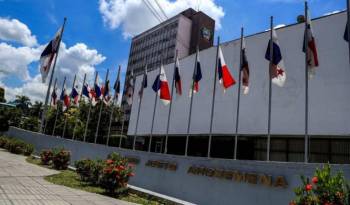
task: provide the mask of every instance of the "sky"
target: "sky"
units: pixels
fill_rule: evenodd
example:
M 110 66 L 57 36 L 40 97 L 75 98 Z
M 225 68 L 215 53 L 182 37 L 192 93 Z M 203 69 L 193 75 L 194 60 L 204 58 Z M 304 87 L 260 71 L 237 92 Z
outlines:
M 123 85 L 132 35 L 136 35 L 160 23 L 153 15 L 145 4 L 145 0 L 10 0 L 0 0 L 0 87 L 5 87 L 5 97 L 7 101 L 13 100 L 16 95 L 25 95 L 30 97 L 32 101 L 44 101 L 47 85 L 42 83 L 39 68 L 40 55 L 46 45 L 53 37 L 63 22 L 64 17 L 68 17 L 58 57 L 55 75 L 58 80 L 58 87 L 62 86 L 63 77 L 67 77 L 67 87 L 70 91 L 75 73 L 77 77 L 77 83 L 80 89 L 83 77 L 86 73 L 88 82 L 92 84 L 95 71 L 99 73 L 99 82 L 104 81 L 107 69 L 110 69 L 109 78 L 112 86 L 116 78 L 118 65 L 122 66 L 122 85 Z M 190 7 L 205 12 L 216 21 L 215 36 L 219 36 L 223 42 L 239 38 L 240 34 L 240 27 L 245 27 L 245 36 L 263 31 L 269 28 L 269 17 L 274 15 L 275 25 L 288 25 L 296 22 L 296 17 L 304 12 L 304 0 L 157 0 L 163 9 L 167 17 L 171 17 Z M 312 18 L 318 17 L 332 13 L 346 10 L 346 0 L 308 0 Z M 157 8 L 156 0 L 148 0 L 151 4 Z

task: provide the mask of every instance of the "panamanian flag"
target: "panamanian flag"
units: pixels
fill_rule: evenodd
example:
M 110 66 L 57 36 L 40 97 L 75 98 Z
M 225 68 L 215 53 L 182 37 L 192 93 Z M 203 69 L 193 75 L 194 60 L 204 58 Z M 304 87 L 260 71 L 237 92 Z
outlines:
M 153 84 L 152 89 L 160 96 L 160 100 L 166 105 L 170 103 L 171 99 L 168 82 L 166 76 L 163 66 L 162 64 L 161 66 L 161 70 L 159 76 L 158 74 Z
M 91 89 L 87 83 L 86 82 L 83 86 L 82 93 L 83 95 L 90 99 L 92 98 Z
M 219 45 L 218 52 L 219 52 L 218 57 L 218 65 L 217 69 L 219 81 L 220 83 L 223 87 L 224 91 L 235 84 L 236 82 L 234 78 L 232 76 L 230 72 L 228 67 L 225 62 L 222 51 L 220 46 Z
M 107 105 L 111 104 L 110 103 L 110 100 L 111 98 L 109 94 L 110 88 L 109 88 L 110 86 L 109 85 L 110 81 L 108 80 L 106 81 L 104 86 L 102 86 L 101 91 L 103 102 Z
M 309 11 L 310 10 L 307 10 L 308 14 L 307 23 L 307 27 L 304 34 L 303 51 L 303 52 L 307 52 L 308 60 L 307 58 L 308 66 L 308 70 L 309 78 L 312 78 L 315 74 L 315 68 L 319 66 L 318 55 L 317 51 L 316 42 L 313 33 Z M 307 39 L 307 50 L 305 47 L 305 42 Z
M 77 90 L 78 88 L 77 86 L 72 88 L 72 92 L 71 92 L 70 96 L 73 100 L 73 104 L 78 106 L 79 102 L 79 94 Z
M 242 71 L 242 84 L 243 94 L 246 95 L 249 93 L 249 75 L 250 75 L 248 59 L 247 60 L 246 51 L 245 38 L 243 38 L 242 41 L 242 48 L 241 52 L 242 58 L 242 62 L 240 70 L 241 73 Z
M 118 100 L 120 93 L 120 72 L 121 68 L 119 66 L 118 71 L 117 77 L 115 83 L 113 87 L 115 91 L 115 97 L 117 101 L 118 101 Z
M 60 98 L 60 99 L 63 103 L 64 107 L 63 105 L 63 111 L 65 111 L 70 105 L 70 98 L 68 94 L 67 93 L 65 86 L 64 85 L 61 93 Z
M 195 93 L 199 92 L 199 83 L 202 78 L 201 63 L 200 65 L 199 52 L 197 48 L 197 55 L 196 64 L 194 70 L 193 76 L 192 78 L 193 82 L 193 86 L 191 85 L 192 86 L 190 92 L 190 96 L 191 98 L 192 92 Z
M 177 95 L 180 96 L 182 95 L 182 84 L 181 80 L 180 71 L 179 60 L 177 56 L 176 60 L 174 75 L 174 80 L 176 92 Z
M 94 107 L 97 103 L 97 101 L 101 99 L 102 94 L 100 86 L 98 84 L 98 77 L 97 75 L 96 80 L 94 86 L 94 88 L 95 89 L 91 90 L 92 100 L 92 104 Z
M 270 71 L 270 76 L 272 80 L 272 83 L 276 84 L 278 86 L 283 87 L 285 83 L 286 79 L 286 74 L 281 52 L 277 36 L 275 29 L 273 29 L 272 32 L 273 49 L 272 58 L 272 67 Z M 269 41 L 265 55 L 265 59 L 270 61 L 270 40 Z
M 140 97 L 140 100 L 143 96 L 144 89 L 148 88 L 147 87 L 147 80 L 148 82 L 147 73 L 147 64 L 144 71 L 144 72 L 142 81 L 140 89 L 138 93 Z
M 57 53 L 59 45 L 59 43 L 61 39 L 62 31 L 62 26 L 56 33 L 54 39 L 51 40 L 45 48 L 42 53 L 40 57 L 40 70 L 42 77 L 42 82 L 45 83 L 46 81 L 46 79 L 50 70 L 52 62 L 54 58 Z
M 51 95 L 51 106 L 55 108 L 57 107 L 57 88 L 54 88 Z

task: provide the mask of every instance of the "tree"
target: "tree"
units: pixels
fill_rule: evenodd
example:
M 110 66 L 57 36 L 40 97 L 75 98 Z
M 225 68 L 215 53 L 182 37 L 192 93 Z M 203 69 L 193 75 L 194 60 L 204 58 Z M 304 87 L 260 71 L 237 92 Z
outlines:
M 43 108 L 43 103 L 38 101 L 34 101 L 36 102 L 31 106 L 30 111 L 30 115 L 33 116 L 40 117 L 40 114 Z
M 31 104 L 30 98 L 26 96 L 22 95 L 16 95 L 16 99 L 14 101 L 17 105 L 18 108 L 22 109 L 22 111 L 26 114 L 28 114 L 28 111 L 29 107 Z

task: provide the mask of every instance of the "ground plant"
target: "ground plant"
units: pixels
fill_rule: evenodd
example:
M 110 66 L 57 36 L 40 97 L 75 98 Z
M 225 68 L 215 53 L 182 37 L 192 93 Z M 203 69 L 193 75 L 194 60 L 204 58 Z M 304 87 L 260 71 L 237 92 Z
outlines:
M 70 161 L 70 151 L 66 150 L 63 148 L 54 148 L 52 151 L 53 155 L 52 160 L 53 165 L 55 169 L 62 170 L 67 169 Z
M 49 165 L 52 161 L 53 156 L 53 152 L 50 150 L 42 150 L 40 154 L 41 163 L 44 165 Z
M 0 148 L 3 148 L 7 150 L 12 153 L 17 154 L 22 154 L 26 156 L 28 156 L 32 154 L 34 150 L 34 146 L 21 140 L 13 138 L 2 136 L 0 136 Z
M 328 163 L 321 169 L 317 169 L 314 175 L 311 179 L 304 176 L 301 176 L 302 185 L 298 187 L 294 190 L 296 196 L 294 200 L 290 202 L 290 205 L 350 205 L 349 201 L 350 193 L 349 185 L 344 176 L 342 172 L 338 172 L 333 175 L 332 176 L 331 167 Z

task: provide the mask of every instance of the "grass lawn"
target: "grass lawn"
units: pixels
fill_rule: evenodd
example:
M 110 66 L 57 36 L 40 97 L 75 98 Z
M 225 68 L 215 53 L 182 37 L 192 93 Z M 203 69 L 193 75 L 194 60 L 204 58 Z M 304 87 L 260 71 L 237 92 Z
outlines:
M 61 185 L 85 191 L 104 195 L 126 201 L 140 204 L 149 205 L 174 205 L 177 204 L 163 199 L 146 194 L 134 190 L 128 189 L 127 194 L 113 196 L 107 195 L 102 188 L 90 184 L 85 182 L 80 181 L 78 174 L 74 171 L 68 170 L 64 170 L 57 174 L 44 177 L 44 179 L 54 184 Z M 32 157 L 28 157 L 26 160 L 27 162 L 41 166 L 47 168 L 51 168 L 48 166 L 42 165 L 40 159 Z

